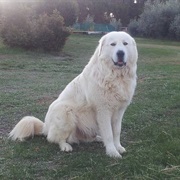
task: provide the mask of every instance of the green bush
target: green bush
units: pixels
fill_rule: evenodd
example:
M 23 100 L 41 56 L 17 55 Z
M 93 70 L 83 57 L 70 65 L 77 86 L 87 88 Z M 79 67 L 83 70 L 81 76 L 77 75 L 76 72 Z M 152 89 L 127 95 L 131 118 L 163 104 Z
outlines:
M 66 26 L 72 26 L 76 21 L 78 14 L 79 10 L 78 5 L 76 1 L 68 0 L 42 0 L 37 3 L 35 7 L 36 14 L 41 15 L 39 14 L 44 14 L 44 12 L 48 14 L 48 15 L 52 14 L 53 10 L 57 9 L 62 17 L 64 18 L 64 22 Z
M 131 20 L 128 26 L 128 29 L 129 33 L 133 36 L 138 36 L 139 34 L 138 30 L 139 24 L 137 20 Z
M 180 14 L 178 14 L 175 18 L 173 22 L 171 23 L 170 28 L 170 36 L 178 40 L 180 40 Z
M 64 25 L 63 17 L 61 16 L 57 10 L 54 10 L 51 15 L 44 14 L 42 15 L 37 16 L 37 17 L 33 15 L 33 9 L 30 7 L 20 5 L 16 5 L 6 10 L 4 14 L 3 15 L 1 32 L 1 36 L 5 44 L 12 47 L 19 47 L 27 49 L 42 49 L 45 51 L 60 51 L 63 47 L 65 43 L 67 38 L 70 34 L 70 32 Z
M 45 50 L 46 51 L 58 51 L 62 49 L 65 44 L 67 38 L 70 34 L 70 31 L 64 26 L 64 22 L 62 17 L 57 10 L 54 10 L 52 15 L 49 15 L 49 16 L 46 14 L 40 15 L 35 24 L 35 33 L 36 38 L 35 38 L 37 46 Z
M 11 47 L 15 47 L 32 48 L 33 46 L 33 41 L 34 37 L 32 37 L 31 22 L 31 12 L 32 14 L 31 8 L 25 6 L 19 5 L 20 6 L 13 4 L 15 5 L 14 8 L 10 7 L 6 8 L 6 11 L 3 12 L 1 19 L 1 36 L 5 44 L 11 46 Z
M 180 4 L 178 1 L 166 0 L 168 1 L 153 0 L 155 1 L 148 0 L 145 4 L 144 11 L 140 16 L 137 23 L 135 20 L 131 22 L 130 21 L 129 28 L 130 32 L 134 33 L 138 35 L 146 37 L 161 38 L 169 38 L 170 36 L 173 37 L 171 34 L 170 27 L 175 18 L 179 13 L 180 15 Z

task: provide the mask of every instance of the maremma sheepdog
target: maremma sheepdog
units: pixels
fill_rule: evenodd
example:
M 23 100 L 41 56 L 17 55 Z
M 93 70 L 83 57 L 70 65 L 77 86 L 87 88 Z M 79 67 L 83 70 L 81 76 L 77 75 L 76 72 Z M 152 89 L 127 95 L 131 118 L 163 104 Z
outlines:
M 103 142 L 106 149 L 106 154 L 111 157 L 122 158 L 121 154 L 125 152 L 125 148 L 121 145 L 120 141 L 121 125 L 124 112 L 131 101 L 136 87 L 136 79 L 137 61 L 138 55 L 135 40 L 128 34 L 124 32 L 110 32 L 102 37 L 99 42 L 99 44 L 89 62 L 85 67 L 81 74 L 80 74 L 68 84 L 64 90 L 54 102 L 50 105 L 44 122 L 32 116 L 26 116 L 18 123 L 10 133 L 9 136 L 12 140 L 18 140 L 23 141 L 28 137 L 32 137 L 35 135 L 42 135 L 46 136 L 48 141 L 50 142 L 59 144 L 60 150 L 69 152 L 73 150 L 71 145 L 74 143 L 78 143 L 81 141 L 93 141 L 100 140 Z

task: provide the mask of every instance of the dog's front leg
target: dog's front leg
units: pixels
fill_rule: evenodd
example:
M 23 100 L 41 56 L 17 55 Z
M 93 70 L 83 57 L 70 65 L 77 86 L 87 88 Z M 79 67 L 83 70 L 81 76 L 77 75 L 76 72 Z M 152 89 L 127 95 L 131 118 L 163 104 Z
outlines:
M 115 157 L 120 158 L 122 157 L 117 150 L 114 144 L 113 137 L 113 135 L 111 123 L 111 114 L 108 110 L 104 111 L 106 110 L 99 110 L 97 113 L 97 120 L 99 128 L 100 134 L 104 143 L 104 144 L 106 148 L 106 154 L 111 157 Z
M 114 144 L 119 153 L 121 153 L 121 154 L 127 151 L 125 149 L 121 144 L 120 141 L 121 128 L 122 120 L 125 110 L 126 109 L 122 109 L 120 110 L 119 110 L 113 114 L 112 123 L 112 127 L 114 140 Z

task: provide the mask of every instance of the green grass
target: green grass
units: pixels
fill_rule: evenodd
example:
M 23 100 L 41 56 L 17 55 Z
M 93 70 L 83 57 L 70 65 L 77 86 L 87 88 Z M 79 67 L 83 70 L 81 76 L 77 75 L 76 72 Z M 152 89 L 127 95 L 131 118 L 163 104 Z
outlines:
M 17 142 L 13 142 L 7 139 L 7 135 L 16 123 L 25 115 L 33 115 L 43 120 L 47 111 L 49 105 L 72 79 L 79 74 L 87 63 L 94 51 L 100 36 L 71 35 L 63 51 L 60 55 L 56 55 L 34 52 L 29 52 L 19 49 L 11 49 L 6 47 L 0 43 L 0 147 L 0 179 L 4 180 L 17 179 L 23 180 L 66 179 L 104 179 L 153 180 L 180 179 L 180 91 L 180 43 L 176 42 L 142 39 L 137 39 L 139 55 L 138 66 L 138 84 L 134 98 L 132 103 L 127 110 L 124 117 L 122 133 L 122 144 L 127 148 L 127 153 L 123 155 L 123 159 L 115 159 L 107 157 L 102 143 L 83 143 L 73 146 L 74 151 L 70 153 L 65 153 L 60 151 L 58 146 L 54 144 L 49 144 L 44 137 L 37 137 L 22 143 Z

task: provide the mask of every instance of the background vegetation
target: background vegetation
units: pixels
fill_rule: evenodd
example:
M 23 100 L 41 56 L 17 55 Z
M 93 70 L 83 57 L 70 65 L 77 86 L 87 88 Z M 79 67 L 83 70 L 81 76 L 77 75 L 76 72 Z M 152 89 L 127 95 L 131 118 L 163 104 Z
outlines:
M 16 0 L 13 1 L 7 0 L 5 1 L 0 1 L 0 35 L 6 45 L 28 49 L 42 49 L 45 51 L 58 51 L 62 50 L 67 38 L 70 34 L 70 29 L 74 28 L 79 30 L 102 31 L 122 30 L 124 26 L 128 26 L 128 31 L 134 36 L 139 36 L 151 38 L 167 38 L 176 40 L 180 40 L 180 0 L 115 0 L 111 1 L 107 0 L 50 0 L 29 1 L 23 0 L 22 1 Z
M 145 4 L 144 10 L 143 12 L 138 19 L 136 19 L 130 22 L 129 26 L 129 30 L 132 34 L 137 36 L 137 35 L 146 37 L 161 38 L 168 38 L 180 40 L 180 1 L 178 0 L 169 0 L 165 2 L 157 0 L 153 2 L 149 1 L 148 0 Z
M 180 96 L 179 92 L 180 86 L 179 82 L 180 58 L 180 43 L 168 41 L 149 40 L 140 38 L 136 39 L 138 46 L 139 55 L 138 66 L 138 83 L 135 95 L 133 101 L 126 112 L 123 120 L 122 139 L 122 144 L 127 148 L 127 153 L 123 155 L 123 159 L 115 159 L 107 157 L 102 143 L 82 143 L 78 145 L 73 145 L 74 151 L 70 153 L 65 153 L 60 151 L 57 145 L 48 143 L 44 137 L 37 137 L 22 143 L 17 142 L 13 142 L 7 139 L 8 134 L 15 124 L 25 115 L 33 115 L 43 120 L 50 104 L 61 92 L 64 88 L 73 78 L 79 74 L 87 63 L 98 43 L 100 36 L 71 35 L 68 40 L 63 50 L 59 56 L 55 56 L 47 54 L 25 51 L 21 49 L 9 48 L 0 43 L 0 131 L 0 179 L 4 180 L 15 179 L 23 180 L 58 179 L 123 179 L 144 180 L 148 179 L 159 180 L 163 180 L 167 179 L 178 180 L 180 176 L 180 123 L 179 119 L 180 113 Z
M 56 9 L 51 12 L 50 14 L 44 13 L 38 15 L 33 8 L 28 6 L 21 3 L 12 3 L 11 6 L 6 6 L 1 17 L 1 36 L 5 44 L 12 47 L 19 47 L 27 49 L 42 49 L 45 51 L 60 51 L 64 45 L 67 37 L 70 35 L 70 30 L 64 26 L 64 19 Z

